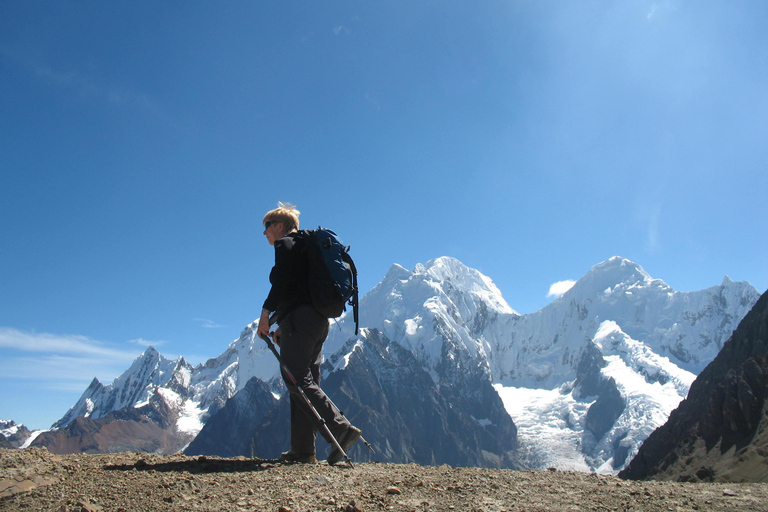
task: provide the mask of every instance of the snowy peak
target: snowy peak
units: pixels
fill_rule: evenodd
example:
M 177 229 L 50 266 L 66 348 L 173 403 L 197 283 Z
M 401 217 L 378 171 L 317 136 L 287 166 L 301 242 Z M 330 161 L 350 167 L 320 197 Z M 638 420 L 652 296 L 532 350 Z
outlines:
M 54 424 L 52 428 L 62 428 L 78 417 L 101 418 L 112 412 L 128 407 L 137 407 L 150 401 L 156 395 L 158 387 L 164 387 L 178 394 L 184 394 L 189 384 L 188 376 L 191 367 L 182 357 L 175 361 L 165 358 L 155 348 L 150 346 L 140 356 L 135 359 L 131 366 L 110 384 L 106 386 L 94 378 L 79 400 L 67 413 L 64 417 Z
M 538 311 L 521 317 L 510 326 L 512 343 L 500 343 L 492 365 L 496 381 L 513 385 L 551 389 L 573 379 L 581 353 L 604 321 L 611 321 L 632 339 L 641 341 L 656 354 L 666 357 L 682 369 L 697 375 L 713 359 L 736 325 L 758 298 L 758 293 L 750 284 L 729 282 L 705 290 L 690 292 L 676 292 L 663 281 L 652 277 L 639 265 L 624 258 L 614 257 L 593 267 L 564 295 Z
M 195 369 L 195 380 L 197 392 L 202 392 L 199 383 L 210 381 L 212 376 L 226 374 L 227 378 L 220 381 L 221 389 L 218 395 L 229 397 L 244 387 L 250 378 L 255 376 L 265 382 L 279 380 L 279 374 L 274 357 L 267 349 L 266 343 L 257 336 L 258 322 L 254 321 L 243 329 L 238 339 L 234 340 L 220 356 L 209 360 Z M 209 394 L 213 391 L 209 390 L 205 394 Z
M 412 273 L 400 265 L 398 264 L 393 264 L 382 281 L 379 286 L 386 286 L 390 283 L 400 280 L 406 280 L 411 277 Z
M 148 401 L 155 386 L 167 386 L 172 379 L 176 368 L 176 362 L 168 359 L 161 355 L 154 347 L 150 346 L 134 362 L 129 369 L 116 379 L 110 386 L 118 392 L 114 397 L 115 403 L 112 410 L 133 406 L 138 402 Z
M 714 357 L 759 296 L 752 285 L 724 280 L 722 285 L 699 291 L 677 292 L 660 279 L 654 279 L 640 266 L 624 258 L 614 257 L 593 267 L 565 294 L 537 312 L 517 318 L 506 327 L 508 343 L 498 343 L 490 361 L 495 383 L 535 396 L 537 402 L 529 407 L 512 405 L 513 419 L 546 417 L 563 407 L 568 410 L 570 428 L 542 433 L 541 421 L 524 419 L 519 424 L 522 440 L 551 439 L 544 451 L 582 452 L 585 466 L 600 472 L 615 472 L 628 462 L 651 431 L 662 423 L 685 396 L 694 378 Z M 597 395 L 596 400 L 583 395 L 578 390 Z M 569 434 L 579 435 L 563 445 Z M 602 364 L 588 364 L 592 359 Z M 540 398 L 552 392 L 545 401 Z
M 673 291 L 665 282 L 659 279 L 654 279 L 639 265 L 627 259 L 615 256 L 597 265 L 596 265 L 575 284 L 565 295 L 570 296 L 576 296 L 588 298 L 597 297 L 604 294 L 621 293 L 641 288 L 647 289 L 651 288 L 665 292 Z
M 404 288 L 412 289 L 416 287 L 422 288 L 422 295 L 438 295 L 442 293 L 447 295 L 470 294 L 480 301 L 484 301 L 489 308 L 495 312 L 507 314 L 517 314 L 507 303 L 503 298 L 501 293 L 492 280 L 478 271 L 467 266 L 455 258 L 447 257 L 441 257 L 429 261 L 425 264 L 418 263 L 412 272 L 397 264 L 392 266 L 383 280 L 370 292 L 363 298 L 373 298 L 400 297 Z
M 442 285 L 446 293 L 454 290 L 464 294 L 468 293 L 476 298 L 476 302 L 483 302 L 493 312 L 504 314 L 518 314 L 507 303 L 503 298 L 501 292 L 496 286 L 491 279 L 478 271 L 465 265 L 456 259 L 448 257 L 442 257 L 430 261 L 423 267 L 416 266 L 415 274 L 420 270 L 434 283 Z M 449 295 L 457 296 L 456 292 Z
M 403 313 L 428 310 L 434 312 L 443 309 L 458 321 L 471 322 L 479 310 L 500 314 L 517 314 L 503 298 L 501 293 L 490 278 L 450 257 L 441 257 L 430 261 L 425 265 L 418 263 L 412 272 L 399 265 L 393 265 L 384 280 L 363 298 L 361 306 L 361 324 L 365 326 L 389 325 L 397 328 L 387 330 L 398 338 L 402 333 L 397 330 L 405 331 Z
M 422 363 L 433 371 L 433 378 L 439 380 L 441 362 L 444 354 L 477 366 L 478 360 L 484 367 L 489 349 L 487 341 L 483 335 L 483 330 L 501 316 L 519 316 L 507 303 L 491 279 L 453 258 L 441 257 L 424 264 L 417 264 L 412 272 L 393 264 L 384 280 L 360 301 L 360 326 L 379 328 L 389 339 L 396 340 L 408 349 L 416 351 Z M 331 351 L 337 350 L 351 337 L 347 325 L 338 330 L 333 329 L 326 347 Z

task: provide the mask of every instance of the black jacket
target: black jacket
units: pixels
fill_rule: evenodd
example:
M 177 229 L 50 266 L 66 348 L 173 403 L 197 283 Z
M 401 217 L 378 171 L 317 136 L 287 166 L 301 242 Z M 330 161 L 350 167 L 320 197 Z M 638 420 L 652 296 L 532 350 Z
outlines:
M 275 264 L 270 273 L 271 288 L 262 308 L 277 313 L 277 323 L 298 306 L 311 303 L 308 279 L 309 268 L 306 241 L 297 231 L 287 235 L 276 241 L 274 245 L 275 251 Z

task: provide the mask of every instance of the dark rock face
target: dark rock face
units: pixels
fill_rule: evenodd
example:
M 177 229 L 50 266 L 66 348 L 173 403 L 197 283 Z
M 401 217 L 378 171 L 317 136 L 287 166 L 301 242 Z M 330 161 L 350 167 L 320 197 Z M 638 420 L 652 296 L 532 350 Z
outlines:
M 768 291 L 759 300 L 743 320 L 713 362 L 705 368 L 692 385 L 688 396 L 670 416 L 667 423 L 652 433 L 642 446 L 637 456 L 619 476 L 630 479 L 661 478 L 683 480 L 701 480 L 768 481 L 768 347 Z
M 596 440 L 600 440 L 611 428 L 624 411 L 626 404 L 613 378 L 606 378 L 599 371 L 607 365 L 601 352 L 593 343 L 588 343 L 577 366 L 577 378 L 575 383 L 581 396 L 597 396 L 597 400 L 589 407 L 586 417 L 586 426 Z M 614 450 L 614 468 L 619 467 L 626 459 L 627 454 L 622 452 L 622 448 L 616 443 Z
M 360 441 L 352 447 L 349 454 L 353 460 L 429 464 L 449 464 L 459 466 L 515 467 L 511 454 L 516 447 L 516 429 L 488 378 L 483 381 L 466 381 L 438 387 L 413 354 L 378 331 L 368 331 L 364 341 L 351 340 L 338 359 L 324 362 L 322 388 L 353 424 L 362 429 L 364 438 L 374 447 L 376 453 L 371 453 Z M 241 400 L 243 389 L 212 417 L 185 453 L 228 456 L 241 455 L 273 458 L 289 447 L 289 409 L 285 398 L 267 410 L 262 409 L 264 390 Z M 318 435 L 318 457 L 328 450 L 324 440 Z M 220 424 L 229 426 L 228 430 L 215 426 Z
M 610 378 L 602 381 L 598 393 L 598 399 L 592 404 L 588 410 L 586 418 L 586 426 L 599 441 L 611 428 L 624 411 L 626 404 L 624 399 L 619 391 L 613 378 Z
M 579 389 L 580 396 L 593 396 L 598 395 L 602 386 L 602 378 L 600 372 L 601 368 L 604 368 L 607 364 L 602 356 L 601 350 L 592 343 L 588 343 L 585 348 L 578 363 L 576 375 L 576 385 Z
M 421 464 L 441 464 L 495 467 L 515 467 L 510 454 L 516 447 L 516 428 L 488 378 L 483 379 L 475 375 L 463 380 L 446 381 L 438 387 L 413 354 L 378 331 L 372 330 L 366 340 L 353 351 L 346 368 L 331 373 L 323 387 L 342 410 L 349 411 L 348 417 L 351 422 L 363 430 L 365 438 L 377 449 L 375 456 L 359 444 L 353 447 L 351 454 L 361 461 L 414 462 Z
M 278 401 L 271 393 L 267 385 L 262 381 L 254 377 L 249 380 L 244 388 L 234 396 L 208 420 L 202 430 L 184 452 L 188 455 L 218 455 L 226 457 L 241 455 L 253 456 L 252 451 L 259 451 L 251 444 L 255 442 L 258 446 L 258 440 L 261 436 L 259 426 L 264 418 L 274 409 Z M 270 451 L 270 458 L 280 454 Z

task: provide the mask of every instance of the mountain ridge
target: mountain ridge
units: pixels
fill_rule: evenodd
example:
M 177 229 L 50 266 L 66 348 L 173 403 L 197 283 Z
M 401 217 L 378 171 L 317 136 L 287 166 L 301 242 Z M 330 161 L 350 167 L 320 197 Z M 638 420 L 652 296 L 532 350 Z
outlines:
M 433 382 L 414 392 L 432 393 L 426 389 L 433 385 L 462 408 L 462 414 L 491 428 L 493 421 L 472 414 L 473 405 L 480 397 L 474 390 L 492 386 L 508 411 L 516 411 L 507 430 L 515 433 L 514 445 L 533 446 L 527 460 L 569 468 L 574 467 L 611 473 L 620 470 L 654 428 L 659 426 L 684 396 L 693 375 L 730 335 L 729 328 L 744 316 L 758 294 L 748 283 L 735 283 L 725 277 L 721 285 L 696 292 L 676 292 L 660 279 L 653 279 L 638 264 L 617 256 L 592 267 L 568 292 L 537 312 L 521 315 L 511 308 L 491 279 L 453 258 L 442 256 L 409 271 L 395 263 L 381 282 L 361 299 L 361 327 L 378 329 L 390 345 L 396 344 L 412 354 Z M 254 377 L 262 381 L 274 399 L 284 392 L 274 359 L 255 335 L 255 321 L 219 356 L 193 368 L 180 362 L 165 361 L 150 351 L 136 370 L 155 379 L 140 390 L 128 375 L 118 382 L 133 385 L 107 401 L 105 387 L 95 380 L 59 425 L 91 407 L 89 415 L 95 419 L 103 413 L 100 403 L 124 403 L 126 397 L 145 397 L 162 392 L 190 434 L 199 433 Z M 536 407 L 519 410 L 509 400 L 521 400 L 538 389 L 547 396 L 538 414 L 551 414 L 559 406 L 566 421 L 551 431 L 553 441 L 568 438 L 570 452 L 581 461 L 546 460 L 547 445 L 536 446 L 529 427 L 515 428 L 519 421 L 534 428 Z M 336 366 L 323 364 L 325 380 L 348 369 L 355 344 L 367 342 L 365 336 L 355 337 L 352 322 L 344 316 L 333 323 L 325 348 L 326 361 L 336 361 Z M 365 394 L 351 389 L 361 384 L 346 382 L 346 390 L 360 400 L 349 402 L 348 410 L 365 409 Z M 461 420 L 470 440 L 474 423 Z M 644 422 L 634 415 L 639 409 L 652 420 Z M 522 466 L 526 461 L 507 459 L 509 465 Z M 488 452 L 494 461 L 505 455 Z

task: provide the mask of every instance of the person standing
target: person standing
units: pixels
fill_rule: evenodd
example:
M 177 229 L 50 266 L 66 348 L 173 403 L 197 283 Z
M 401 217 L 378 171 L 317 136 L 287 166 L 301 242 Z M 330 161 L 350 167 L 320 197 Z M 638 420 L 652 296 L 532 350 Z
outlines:
M 293 204 L 279 202 L 277 208 L 266 213 L 263 219 L 264 233 L 268 242 L 275 250 L 275 264 L 270 273 L 271 288 L 262 308 L 257 331 L 260 337 L 271 336 L 275 344 L 279 346 L 282 360 L 345 452 L 361 435 L 361 431 L 350 423 L 328 398 L 320 387 L 320 367 L 322 360 L 322 346 L 328 334 L 329 326 L 328 319 L 313 308 L 309 288 L 309 263 L 306 242 L 299 232 L 299 212 Z M 291 438 L 289 451 L 281 453 L 281 460 L 292 462 L 316 462 L 315 443 L 319 427 L 313 413 L 301 396 L 299 389 L 281 368 L 283 379 L 288 389 L 290 398 Z M 333 465 L 341 460 L 343 454 L 335 446 L 327 458 L 327 463 Z M 270 332 L 270 318 L 274 315 L 279 326 L 274 332 Z M 333 443 L 325 432 L 321 431 L 329 444 Z

